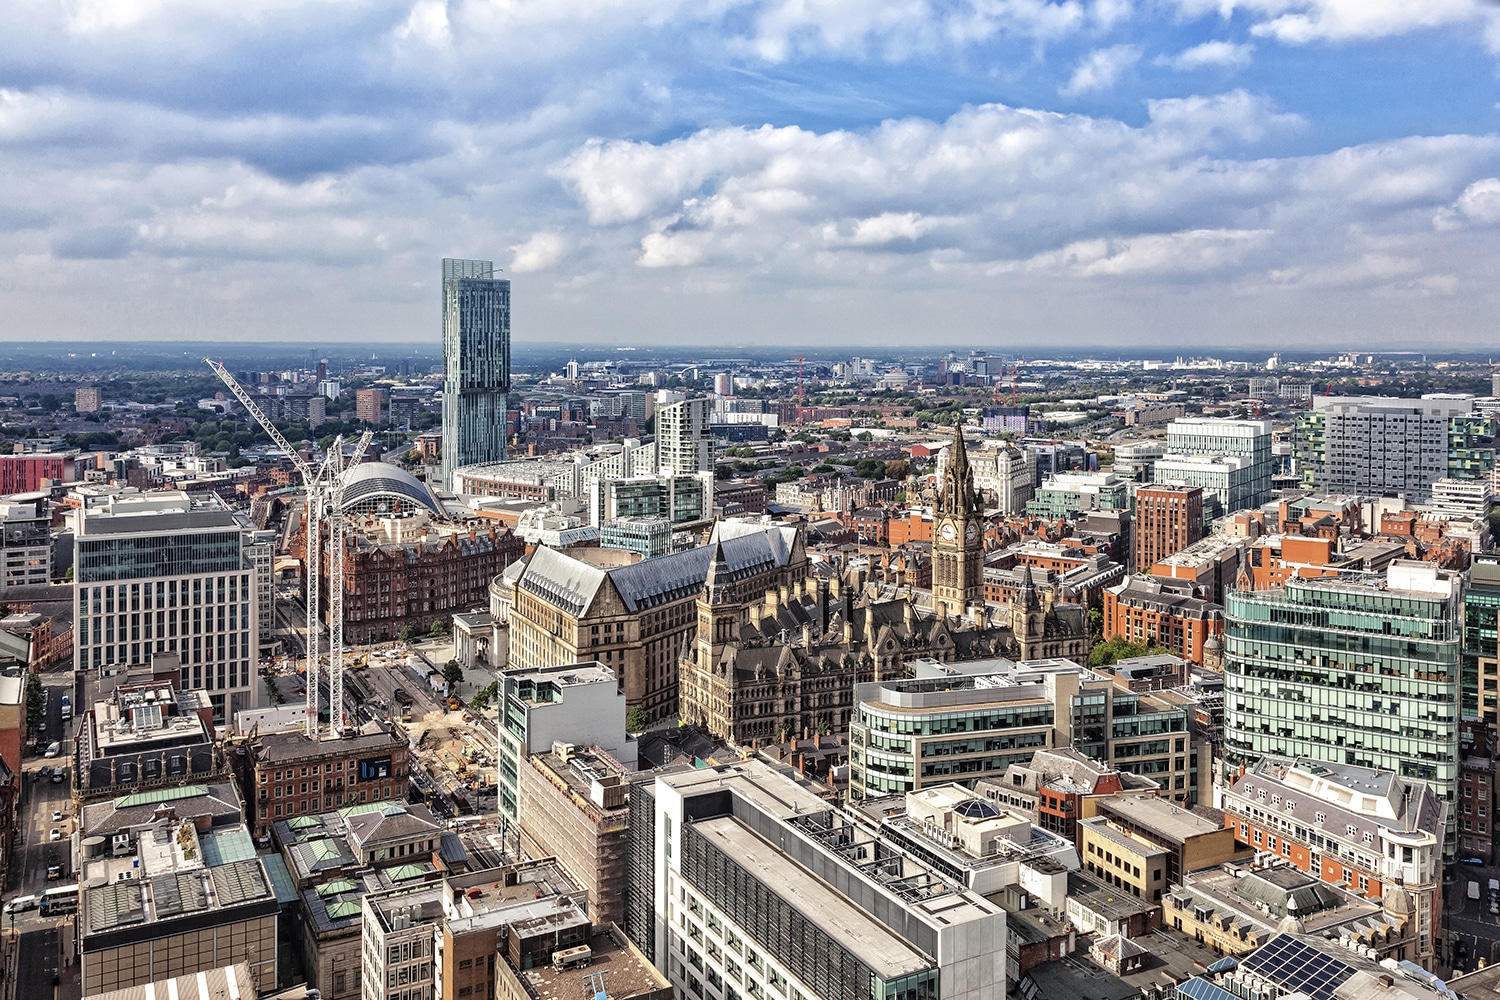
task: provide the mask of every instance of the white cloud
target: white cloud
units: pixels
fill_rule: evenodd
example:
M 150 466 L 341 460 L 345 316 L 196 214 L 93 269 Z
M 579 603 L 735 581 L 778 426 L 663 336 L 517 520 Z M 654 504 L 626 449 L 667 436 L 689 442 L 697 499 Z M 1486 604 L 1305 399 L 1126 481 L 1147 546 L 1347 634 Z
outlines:
M 1250 44 L 1240 44 L 1219 40 L 1212 40 L 1189 48 L 1172 56 L 1162 56 L 1154 60 L 1154 64 L 1182 71 L 1188 71 L 1211 67 L 1230 68 L 1240 68 L 1250 64 L 1255 47 Z
M 1391 37 L 1431 28 L 1472 26 L 1486 32 L 1500 31 L 1500 13 L 1474 0 L 1176 0 L 1177 6 L 1192 17 L 1214 12 L 1226 19 L 1241 11 L 1256 19 L 1251 30 L 1256 35 L 1274 38 L 1284 43 L 1343 42 Z
M 1063 96 L 1072 97 L 1109 89 L 1115 85 L 1122 76 L 1139 62 L 1143 51 L 1138 45 L 1122 44 L 1092 51 L 1079 62 L 1068 82 L 1058 89 Z
M 562 260 L 567 249 L 567 240 L 559 234 L 548 232 L 537 232 L 523 243 L 509 247 L 513 254 L 510 270 L 517 273 L 525 273 L 548 270 L 554 267 Z
M 1488 177 L 1471 183 L 1452 204 L 1441 209 L 1434 216 L 1433 223 L 1435 228 L 1441 230 L 1457 229 L 1466 225 L 1492 225 L 1500 222 L 1500 178 Z
M 1059 249 L 1039 254 L 1023 262 L 1005 264 L 993 269 L 991 273 L 1002 273 L 1013 270 L 1052 271 L 1081 277 L 1120 276 L 1154 273 L 1181 274 L 1209 272 L 1239 265 L 1251 251 L 1265 244 L 1272 235 L 1270 230 L 1220 230 L 1194 230 L 1161 234 L 1146 234 L 1120 239 L 1098 238 L 1071 243 Z

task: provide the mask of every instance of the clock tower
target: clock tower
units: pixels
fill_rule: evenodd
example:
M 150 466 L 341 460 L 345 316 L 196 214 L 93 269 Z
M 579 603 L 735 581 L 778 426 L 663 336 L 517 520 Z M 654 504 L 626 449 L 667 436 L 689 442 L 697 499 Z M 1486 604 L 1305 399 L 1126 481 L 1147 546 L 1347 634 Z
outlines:
M 983 512 L 975 491 L 961 424 L 956 422 L 953 441 L 942 481 L 939 485 L 934 515 L 934 530 L 932 554 L 932 576 L 935 607 L 950 615 L 962 615 L 969 604 L 983 601 Z

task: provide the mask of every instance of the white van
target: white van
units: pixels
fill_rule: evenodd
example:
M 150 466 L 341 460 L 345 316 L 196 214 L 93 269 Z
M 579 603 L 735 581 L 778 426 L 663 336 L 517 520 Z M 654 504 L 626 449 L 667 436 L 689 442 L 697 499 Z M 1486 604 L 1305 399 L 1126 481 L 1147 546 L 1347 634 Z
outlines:
M 17 897 L 6 903 L 0 911 L 7 915 L 32 909 L 38 905 L 39 899 L 36 895 L 26 895 Z

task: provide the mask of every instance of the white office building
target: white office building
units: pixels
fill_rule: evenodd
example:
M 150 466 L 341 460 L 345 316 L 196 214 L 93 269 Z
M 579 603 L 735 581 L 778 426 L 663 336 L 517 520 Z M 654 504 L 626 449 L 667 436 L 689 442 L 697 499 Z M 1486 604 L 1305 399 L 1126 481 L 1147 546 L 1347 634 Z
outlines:
M 895 843 L 855 821 L 761 761 L 750 761 L 665 774 L 632 788 L 632 813 L 647 829 L 637 834 L 627 866 L 627 881 L 648 890 L 654 913 L 649 917 L 631 907 L 626 923 L 638 932 L 651 927 L 647 949 L 679 995 L 718 1000 L 752 997 L 758 1000 L 1003 1000 L 1006 992 L 1006 918 L 1002 908 L 919 861 Z
M 211 494 L 197 499 L 177 490 L 109 495 L 72 513 L 76 542 L 74 614 L 75 668 L 105 675 L 152 662 L 153 657 L 175 655 L 180 661 L 180 688 L 206 691 L 217 719 L 229 721 L 236 712 L 258 706 L 262 686 L 257 673 L 261 595 L 253 524 Z
M 1259 506 L 1260 472 L 1251 459 L 1242 456 L 1169 454 L 1155 462 L 1153 473 L 1156 483 L 1203 487 L 1205 503 L 1205 518 L 1216 516 Z M 1214 510 L 1210 497 L 1218 503 Z
M 1234 468 L 1234 478 L 1244 484 L 1236 491 L 1224 484 L 1222 494 L 1217 486 L 1187 478 L 1188 485 L 1203 485 L 1206 493 L 1213 489 L 1225 513 L 1261 505 L 1269 499 L 1277 463 L 1272 446 L 1272 422 L 1267 420 L 1241 420 L 1199 417 L 1185 417 L 1172 421 L 1168 426 L 1165 461 L 1187 456 L 1246 460 L 1246 464 L 1225 462 L 1226 470 Z M 1152 474 L 1156 483 L 1182 480 L 1173 468 L 1162 470 L 1163 461 L 1158 461 Z M 1214 473 L 1216 483 L 1221 473 Z

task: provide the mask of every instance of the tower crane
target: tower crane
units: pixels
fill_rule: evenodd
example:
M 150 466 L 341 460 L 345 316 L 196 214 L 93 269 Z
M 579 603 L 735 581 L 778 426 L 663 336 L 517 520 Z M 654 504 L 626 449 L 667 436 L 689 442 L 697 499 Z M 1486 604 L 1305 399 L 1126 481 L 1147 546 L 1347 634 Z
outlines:
M 313 467 L 300 456 L 242 386 L 222 365 L 208 357 L 205 361 L 259 425 L 289 457 L 303 481 L 305 500 L 305 542 L 306 674 L 307 733 L 316 740 L 319 731 L 321 571 L 324 521 L 328 521 L 329 547 L 329 648 L 330 728 L 336 733 L 342 729 L 343 684 L 344 520 L 341 501 L 348 472 L 359 464 L 374 435 L 366 430 L 348 460 L 344 459 L 342 435 L 336 438 L 320 465 Z

